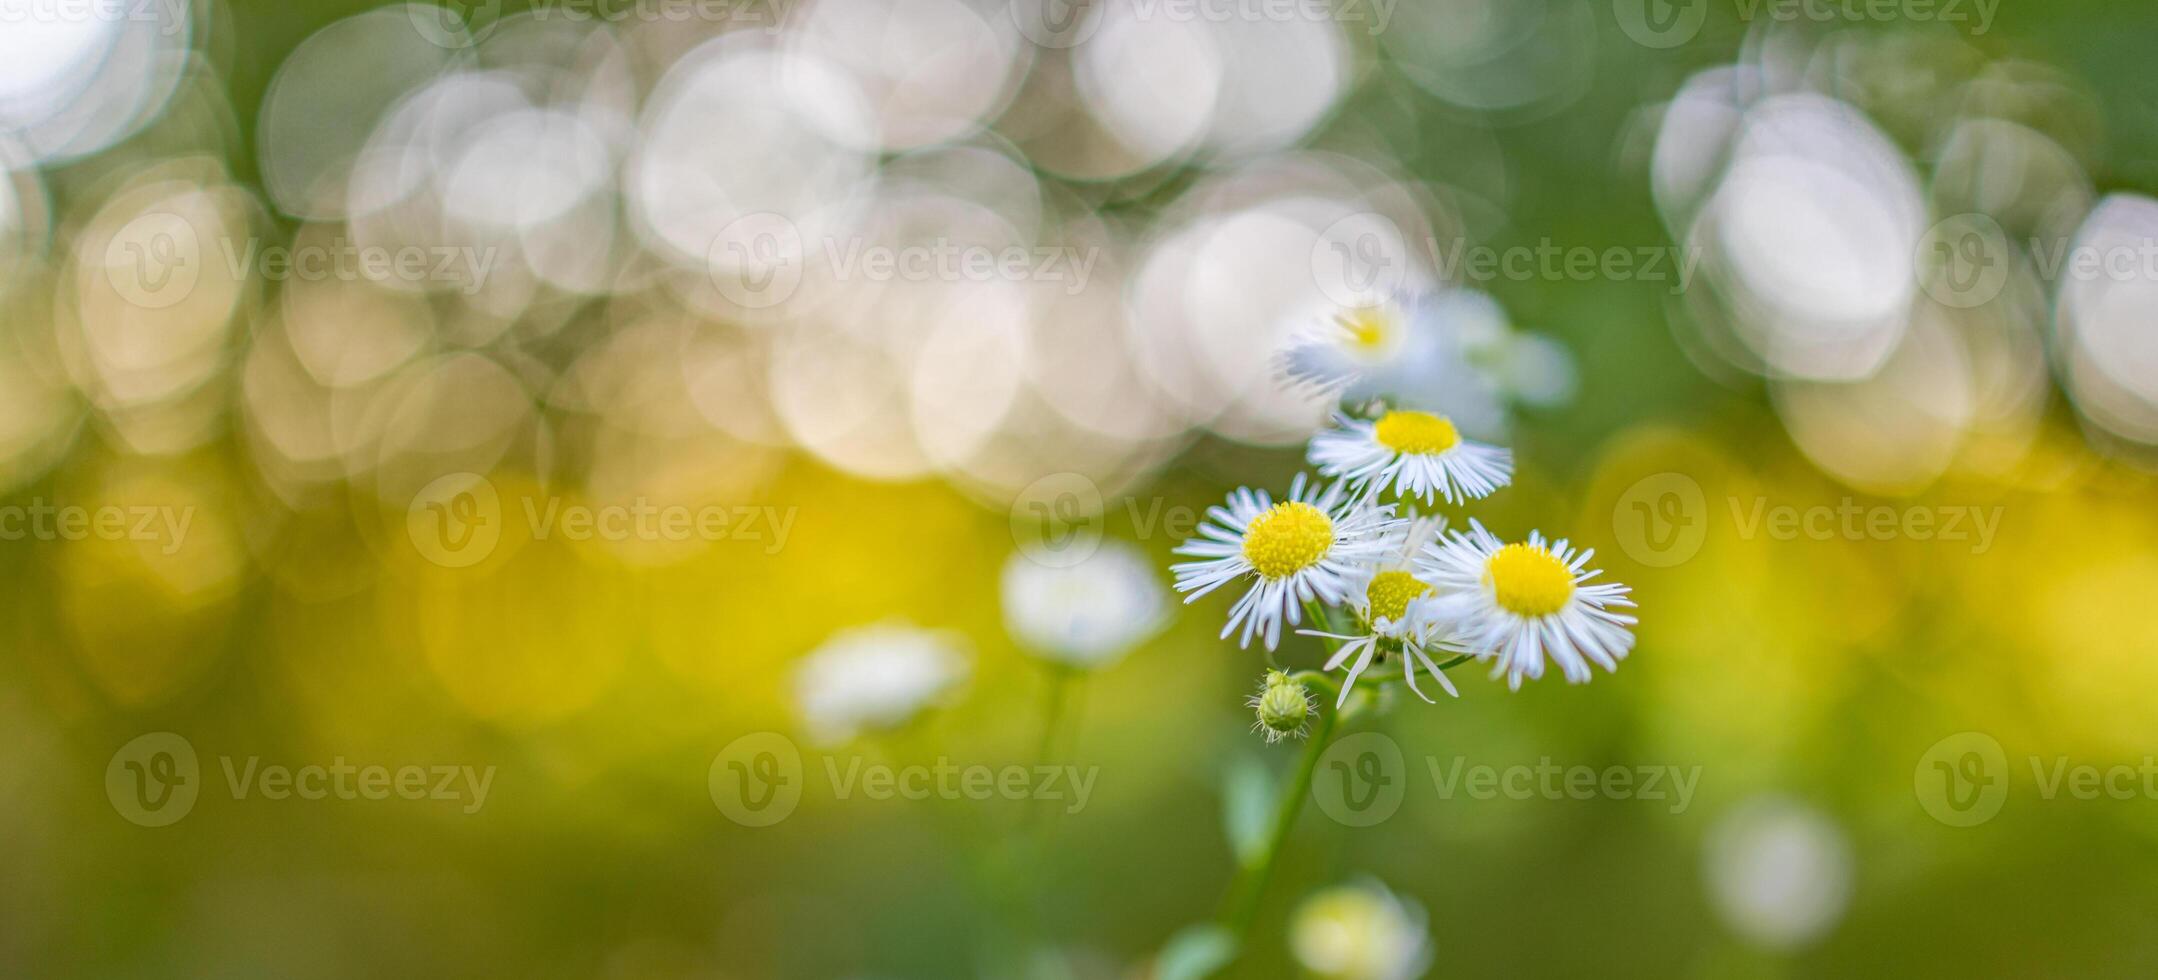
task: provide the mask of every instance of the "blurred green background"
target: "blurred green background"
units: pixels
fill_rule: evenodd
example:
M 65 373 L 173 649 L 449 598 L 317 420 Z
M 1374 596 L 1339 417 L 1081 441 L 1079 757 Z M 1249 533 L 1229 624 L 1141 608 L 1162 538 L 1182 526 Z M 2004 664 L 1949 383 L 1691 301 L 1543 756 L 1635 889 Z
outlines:
M 1099 768 L 1091 799 L 1075 814 L 1052 811 L 1031 850 L 1015 801 L 837 799 L 824 760 L 1001 766 L 1032 763 L 1047 672 L 1005 636 L 997 576 L 1037 529 L 1013 503 L 1037 477 L 1082 473 L 1105 501 L 1081 521 L 1166 563 L 1186 521 L 1238 484 L 1280 489 L 1315 402 L 1273 403 L 1245 376 L 1202 369 L 1226 347 L 1264 359 L 1281 326 L 1244 324 L 1285 247 L 1253 243 L 1289 217 L 1317 230 L 1331 213 L 1308 200 L 1356 201 L 1440 242 L 1709 252 L 1696 287 L 1612 277 L 1501 277 L 1472 284 L 1572 352 L 1577 389 L 1515 419 L 1516 483 L 1471 512 L 1508 535 L 1539 529 L 1594 547 L 1608 576 L 1633 586 L 1642 624 L 1628 661 L 1584 688 L 1552 678 L 1511 693 L 1462 671 L 1463 697 L 1408 703 L 1361 727 L 1388 735 L 1409 758 L 1399 811 L 1371 828 L 1304 812 L 1235 976 L 1304 976 L 1284 939 L 1300 898 L 1370 875 L 1428 918 L 1433 976 L 2150 976 L 2158 955 L 2141 900 L 2158 887 L 2158 790 L 2047 799 L 2046 775 L 2068 766 L 2149 766 L 2158 707 L 2158 496 L 2147 468 L 2158 348 L 2153 279 L 2073 307 L 2020 242 L 2063 242 L 2110 196 L 2158 194 L 2158 7 L 2002 0 L 1987 30 L 1938 16 L 1781 21 L 1744 5 L 1710 3 L 1694 36 L 1652 47 L 1621 25 L 1624 3 L 1405 1 L 1385 31 L 1328 21 L 1327 75 L 1231 30 L 1195 82 L 1176 48 L 1109 32 L 1066 49 L 1016 37 L 1001 5 L 825 1 L 774 30 L 640 16 L 519 28 L 516 10 L 482 11 L 447 47 L 393 39 L 392 11 L 342 34 L 369 3 L 209 2 L 100 50 L 100 67 L 39 88 L 11 75 L 1 391 L 5 503 L 174 508 L 191 515 L 178 542 L 101 539 L 0 541 L 0 970 L 19 977 L 956 977 L 1009 975 L 1015 943 L 1045 976 L 1137 977 L 1176 930 L 1206 919 L 1235 870 L 1222 821 L 1225 774 L 1248 759 L 1278 771 L 1297 750 L 1261 744 L 1244 704 L 1262 660 L 1214 639 L 1227 599 L 1210 597 L 1089 678 L 1065 756 Z M 755 201 L 820 198 L 919 163 L 922 182 L 1002 219 L 990 237 L 1105 243 L 1101 307 L 1014 315 L 998 299 L 857 290 L 807 312 L 732 309 L 672 236 L 735 200 L 668 191 L 723 160 L 801 178 Z M 138 323 L 111 312 L 91 269 L 113 262 L 103 243 L 178 185 L 231 236 L 285 243 L 349 233 L 375 242 L 456 242 L 463 221 L 509 236 L 520 280 L 469 292 L 346 285 L 306 302 L 292 282 L 250 272 Z M 1851 194 L 1815 208 L 1830 228 L 1853 212 L 1922 214 L 1909 240 L 1836 251 L 1834 235 L 1794 219 L 1787 243 L 1709 229 L 1685 198 L 1735 152 L 1712 136 L 1769 93 L 1809 92 L 1851 108 L 1909 170 L 1851 170 Z M 1853 327 L 1916 364 L 1805 374 L 1780 346 L 1822 280 L 1775 265 L 1908 257 L 1935 220 L 1978 211 L 2021 249 L 2010 284 L 1930 328 L 1907 286 L 1892 324 Z M 436 476 L 484 472 L 511 515 L 513 500 L 770 507 L 786 537 L 686 545 L 529 539 L 516 520 L 476 567 L 442 567 L 410 539 L 410 504 Z M 951 703 L 899 730 L 820 746 L 803 734 L 790 667 L 838 628 L 898 619 L 963 635 L 971 676 Z M 505 109 L 483 97 L 422 122 L 372 174 L 395 203 L 363 215 L 340 174 L 392 107 L 431 78 L 496 83 L 581 120 L 580 136 L 503 157 L 530 156 L 605 188 L 541 217 L 457 209 L 485 191 L 487 158 L 441 154 Z M 878 69 L 883 124 L 842 163 L 801 157 L 796 106 L 781 121 L 727 106 L 770 95 L 718 80 L 682 132 L 659 133 L 669 68 L 727 27 L 852 71 Z M 495 767 L 483 807 L 452 800 L 234 799 L 221 760 Z M 1638 799 L 1443 799 L 1424 764 L 1699 767 L 1684 806 Z M 714 758 L 746 733 L 777 731 L 799 745 L 806 774 L 800 807 L 770 827 L 744 827 L 713 805 Z M 1745 532 L 1754 508 L 1979 508 L 1998 517 L 1992 540 Z M 174 732 L 200 757 L 199 800 L 171 826 L 139 826 L 110 790 L 115 753 L 144 733 Z M 1996 817 L 1953 827 L 1922 806 L 1928 752 L 1940 739 L 1978 731 L 2000 743 L 2007 796 Z M 1679 473 L 1701 490 L 1699 550 L 1674 563 L 1628 536 L 1636 486 Z M 1114 366 L 1066 354 L 1078 321 L 1164 330 L 1154 296 L 1181 295 L 1192 327 L 1171 367 L 1140 341 L 1112 343 Z M 1104 88 L 1116 71 L 1063 67 L 1104 37 L 1126 44 L 1157 101 Z M 979 213 L 903 200 L 875 228 L 978 227 Z M 998 98 L 969 102 L 974 62 L 949 54 L 991 36 Z M 1667 110 L 1699 82 L 1731 109 L 1676 131 Z M 946 328 L 1027 321 L 1025 351 Z M 1770 810 L 1804 829 L 1763 843 L 1745 815 Z M 940 145 L 988 147 L 1000 168 L 924 156 Z M 864 323 L 925 325 L 904 345 L 861 340 Z M 878 46 L 957 59 L 910 75 Z M 1953 139 L 1959 122 L 2003 119 L 2020 135 Z M 1782 134 L 1837 160 L 1840 145 L 1802 126 Z M 556 186 L 510 181 L 512 207 Z M 1291 641 L 1282 659 L 1314 665 L 1316 648 Z

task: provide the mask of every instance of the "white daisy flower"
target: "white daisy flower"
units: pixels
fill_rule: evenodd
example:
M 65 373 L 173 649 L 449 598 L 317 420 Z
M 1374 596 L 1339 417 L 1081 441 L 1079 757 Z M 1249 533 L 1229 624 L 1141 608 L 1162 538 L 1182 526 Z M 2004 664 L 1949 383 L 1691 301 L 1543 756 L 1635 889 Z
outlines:
M 1425 296 L 1387 299 L 1347 309 L 1285 351 L 1281 362 L 1290 380 L 1338 392 L 1344 401 L 1356 403 L 1384 397 L 1399 405 L 1447 415 L 1466 432 L 1483 436 L 1497 435 L 1505 429 L 1504 390 L 1492 367 L 1510 332 L 1503 312 L 1489 296 L 1473 290 L 1453 289 Z
M 839 631 L 798 663 L 793 676 L 796 700 L 812 737 L 826 743 L 844 742 L 863 729 L 895 729 L 955 688 L 969 674 L 970 661 L 952 634 L 900 624 L 878 624 Z
M 1419 907 L 1400 898 L 1376 880 L 1364 879 L 1355 883 L 1323 889 L 1304 899 L 1293 913 L 1289 931 L 1289 945 L 1298 962 L 1313 975 L 1328 980 L 1406 980 L 1423 975 L 1433 957 L 1424 913 Z
M 1391 557 L 1366 568 L 1360 586 L 1345 603 L 1356 616 L 1357 632 L 1346 634 L 1300 629 L 1299 633 L 1343 642 L 1323 667 L 1328 671 L 1349 665 L 1335 707 L 1344 704 L 1358 679 L 1381 654 L 1392 654 L 1400 660 L 1409 689 L 1428 703 L 1436 703 L 1417 686 L 1417 667 L 1420 663 L 1450 696 L 1460 696 L 1451 681 L 1425 650 L 1446 633 L 1431 612 L 1432 587 L 1412 574 L 1407 563 L 1428 542 L 1436 539 L 1445 526 L 1444 518 L 1429 517 L 1403 522 L 1389 536 Z
M 1283 622 L 1298 624 L 1302 605 L 1312 599 L 1339 604 L 1361 584 L 1362 568 L 1388 553 L 1387 533 L 1396 523 L 1392 505 L 1372 505 L 1353 500 L 1340 482 L 1318 488 L 1301 473 L 1294 480 L 1288 498 L 1276 503 L 1264 492 L 1241 488 L 1230 495 L 1226 506 L 1211 507 L 1196 536 L 1179 545 L 1175 552 L 1203 560 L 1172 565 L 1177 592 L 1188 592 L 1187 604 L 1222 586 L 1250 577 L 1254 584 L 1232 607 L 1222 638 L 1242 627 L 1240 646 L 1248 647 L 1255 633 L 1261 635 L 1269 651 L 1277 646 Z
M 1374 496 L 1391 489 L 1397 497 L 1419 499 L 1428 506 L 1436 496 L 1454 504 L 1488 495 L 1511 482 L 1512 460 L 1510 451 L 1463 438 L 1451 418 L 1423 411 L 1391 409 L 1371 421 L 1337 414 L 1334 426 L 1312 437 L 1308 459 L 1323 475 L 1344 480 Z
M 1632 647 L 1635 617 L 1611 611 L 1610 607 L 1633 607 L 1627 586 L 1616 584 L 1587 584 L 1601 572 L 1584 569 L 1594 550 L 1575 554 L 1565 539 L 1547 545 L 1541 534 L 1532 532 L 1526 543 L 1505 544 L 1472 519 L 1469 532 L 1427 546 L 1416 564 L 1417 575 L 1437 590 L 1431 613 L 1450 625 L 1449 643 L 1482 659 L 1494 659 L 1493 678 L 1505 673 L 1511 688 L 1518 690 L 1523 680 L 1541 678 L 1547 653 L 1571 683 L 1585 683 L 1592 677 L 1591 662 L 1613 672 Z
M 1017 553 L 1007 562 L 1001 577 L 1001 594 L 1006 628 L 1030 653 L 1074 667 L 1096 669 L 1111 665 L 1160 629 L 1166 620 L 1166 595 L 1152 563 L 1133 546 L 1117 541 L 1105 541 L 1085 559 L 1067 566 L 1051 566 Z

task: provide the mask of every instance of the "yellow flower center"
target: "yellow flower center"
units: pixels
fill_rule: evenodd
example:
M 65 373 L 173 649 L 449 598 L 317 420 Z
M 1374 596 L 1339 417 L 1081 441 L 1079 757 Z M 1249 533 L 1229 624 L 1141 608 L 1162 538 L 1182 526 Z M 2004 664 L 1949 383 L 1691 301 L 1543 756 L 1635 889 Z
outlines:
M 1424 412 L 1395 410 L 1387 412 L 1375 425 L 1375 437 L 1380 444 L 1399 453 L 1414 454 L 1435 454 L 1444 452 L 1459 443 L 1458 430 L 1448 418 Z
M 1559 611 L 1571 598 L 1575 586 L 1571 570 L 1546 548 L 1523 543 L 1504 545 L 1487 560 L 1483 581 L 1493 587 L 1498 605 L 1523 617 L 1543 617 Z
M 1350 342 L 1354 347 L 1367 352 L 1373 351 L 1384 345 L 1390 336 L 1393 326 L 1393 317 L 1390 311 L 1382 306 L 1367 306 L 1356 308 L 1340 316 L 1338 322 L 1347 330 Z
M 1334 543 L 1334 525 L 1323 511 L 1307 502 L 1283 501 L 1251 521 L 1247 529 L 1242 547 L 1243 555 L 1261 575 L 1269 579 L 1281 579 L 1315 564 L 1325 557 Z
M 1381 619 L 1398 621 L 1403 618 L 1411 601 L 1430 591 L 1430 586 L 1404 571 L 1390 570 L 1376 574 L 1367 586 L 1366 592 L 1370 617 L 1375 622 Z

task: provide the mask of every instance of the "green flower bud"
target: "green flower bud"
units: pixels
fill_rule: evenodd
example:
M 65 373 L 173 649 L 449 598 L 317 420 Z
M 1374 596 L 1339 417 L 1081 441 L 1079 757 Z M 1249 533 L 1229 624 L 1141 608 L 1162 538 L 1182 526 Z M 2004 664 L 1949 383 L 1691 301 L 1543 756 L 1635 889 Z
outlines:
M 1256 710 L 1257 720 L 1255 730 L 1262 732 L 1270 744 L 1285 738 L 1302 738 L 1306 733 L 1306 722 L 1314 709 L 1307 688 L 1279 670 L 1270 670 L 1263 679 L 1260 692 L 1247 702 Z

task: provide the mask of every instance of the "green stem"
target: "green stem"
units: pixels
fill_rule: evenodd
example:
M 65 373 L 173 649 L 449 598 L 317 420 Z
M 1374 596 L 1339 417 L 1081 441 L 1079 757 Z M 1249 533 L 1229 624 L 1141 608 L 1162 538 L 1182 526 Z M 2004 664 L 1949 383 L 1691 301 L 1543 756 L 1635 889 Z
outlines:
M 1225 902 L 1220 923 L 1229 930 L 1237 947 L 1243 946 L 1252 927 L 1274 868 L 1301 811 L 1318 763 L 1335 728 L 1338 712 L 1322 709 L 1298 767 L 1278 802 L 1267 842 L 1263 850 L 1244 862 Z M 1296 675 L 1300 681 L 1313 676 L 1328 689 L 1335 686 L 1322 675 L 1306 671 Z
M 1048 667 L 1042 727 L 1035 759 L 1036 768 L 1050 764 L 1055 756 L 1059 731 L 1076 686 L 1074 675 L 1078 672 L 1068 665 L 1051 662 Z M 1043 800 L 1035 799 L 1027 809 L 1024 823 L 1029 829 L 1036 825 L 1043 810 Z

